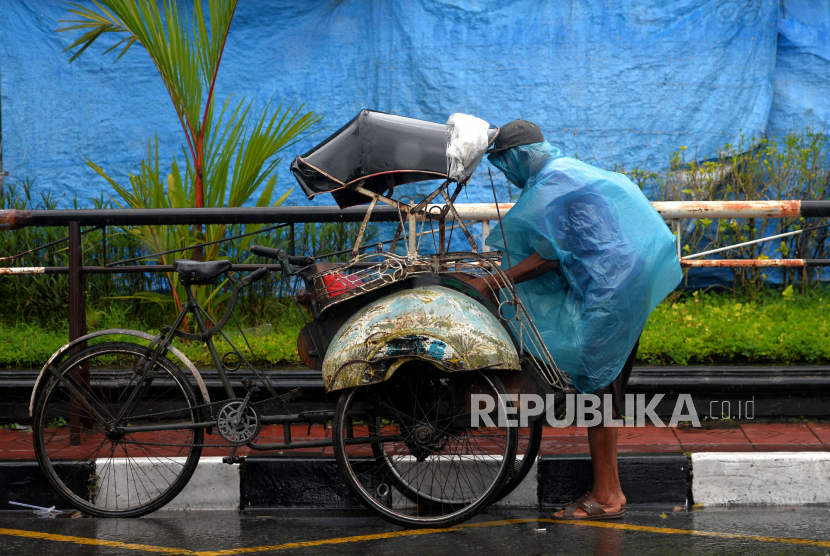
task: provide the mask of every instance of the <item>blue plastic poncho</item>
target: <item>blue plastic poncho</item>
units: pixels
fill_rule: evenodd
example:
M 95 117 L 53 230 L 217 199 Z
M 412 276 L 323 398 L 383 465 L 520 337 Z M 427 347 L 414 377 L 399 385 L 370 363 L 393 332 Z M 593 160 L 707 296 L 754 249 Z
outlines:
M 680 281 L 682 275 L 676 251 L 675 237 L 638 187 L 623 175 L 599 169 L 575 159 L 564 157 L 558 148 L 544 142 L 513 148 L 489 155 L 489 160 L 522 190 L 519 200 L 491 232 L 485 243 L 504 252 L 503 229 L 512 265 L 535 253 L 546 259 L 560 261 L 560 267 L 533 280 L 517 285 L 516 289 L 558 366 L 570 375 L 575 387 L 583 393 L 592 393 L 607 386 L 617 377 L 641 333 L 651 312 Z M 505 255 L 501 266 L 508 268 L 508 262 Z

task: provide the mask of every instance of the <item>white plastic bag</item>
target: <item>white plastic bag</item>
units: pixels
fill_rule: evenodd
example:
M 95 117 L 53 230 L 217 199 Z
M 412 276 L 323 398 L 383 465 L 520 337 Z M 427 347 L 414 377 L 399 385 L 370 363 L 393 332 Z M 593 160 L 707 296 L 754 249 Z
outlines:
M 451 180 L 464 184 L 470 177 L 481 159 L 489 144 L 488 137 L 489 123 L 479 118 L 465 114 L 457 113 L 450 116 L 447 122 L 447 144 L 448 176 Z

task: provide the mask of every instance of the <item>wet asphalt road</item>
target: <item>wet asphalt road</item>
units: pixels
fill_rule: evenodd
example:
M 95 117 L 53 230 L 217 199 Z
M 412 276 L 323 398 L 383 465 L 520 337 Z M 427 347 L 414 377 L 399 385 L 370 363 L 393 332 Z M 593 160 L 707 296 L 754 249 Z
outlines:
M 662 519 L 659 511 L 630 511 L 624 521 L 606 522 L 614 526 L 561 524 L 539 521 L 541 513 L 488 511 L 456 530 L 413 534 L 372 517 L 338 517 L 327 515 L 316 517 L 256 517 L 224 512 L 174 513 L 159 512 L 145 518 L 129 520 L 75 519 L 44 519 L 6 515 L 0 516 L 0 554 L 84 555 L 121 555 L 186 553 L 209 554 L 236 554 L 367 555 L 424 556 L 433 554 L 466 555 L 621 555 L 830 555 L 830 511 L 826 508 L 748 508 L 730 510 L 708 508 L 692 512 L 670 512 Z

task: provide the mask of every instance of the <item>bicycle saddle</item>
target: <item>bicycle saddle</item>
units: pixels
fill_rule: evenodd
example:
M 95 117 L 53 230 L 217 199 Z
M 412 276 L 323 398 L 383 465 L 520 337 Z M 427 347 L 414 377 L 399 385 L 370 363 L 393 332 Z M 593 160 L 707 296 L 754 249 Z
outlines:
M 182 259 L 174 260 L 173 266 L 174 270 L 179 273 L 182 278 L 194 282 L 208 281 L 231 269 L 232 263 L 226 260 L 209 261 L 205 262 Z

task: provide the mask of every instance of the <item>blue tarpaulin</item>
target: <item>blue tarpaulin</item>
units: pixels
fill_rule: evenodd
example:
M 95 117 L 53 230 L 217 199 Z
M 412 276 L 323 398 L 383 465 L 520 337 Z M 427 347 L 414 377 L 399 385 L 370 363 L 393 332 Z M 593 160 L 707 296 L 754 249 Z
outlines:
M 325 115 L 327 129 L 290 149 L 279 168 L 279 189 L 295 188 L 289 202 L 307 204 L 288 170 L 288 162 L 366 108 L 439 122 L 456 112 L 476 115 L 498 126 L 518 117 L 539 123 L 546 138 L 570 155 L 607 169 L 617 166 L 659 169 L 667 165 L 671 151 L 686 145 L 704 159 L 742 135 L 783 134 L 795 126 L 824 124 L 829 111 L 824 93 L 830 88 L 829 0 L 743 1 L 714 0 L 587 2 L 520 0 L 444 0 L 333 1 L 241 0 L 232 25 L 217 86 L 220 103 L 231 93 L 262 106 L 270 100 L 296 100 Z M 114 64 L 115 53 L 103 56 L 109 37 L 70 64 L 65 50 L 79 32 L 56 33 L 58 20 L 71 18 L 62 0 L 4 0 L 0 5 L 0 79 L 3 161 L 10 182 L 34 178 L 38 188 L 62 196 L 62 206 L 112 192 L 106 182 L 81 163 L 82 153 L 120 179 L 137 172 L 149 140 L 157 133 L 163 158 L 182 157 L 183 134 L 155 68 L 139 45 Z M 486 162 L 461 201 L 486 201 L 492 199 L 485 181 Z

